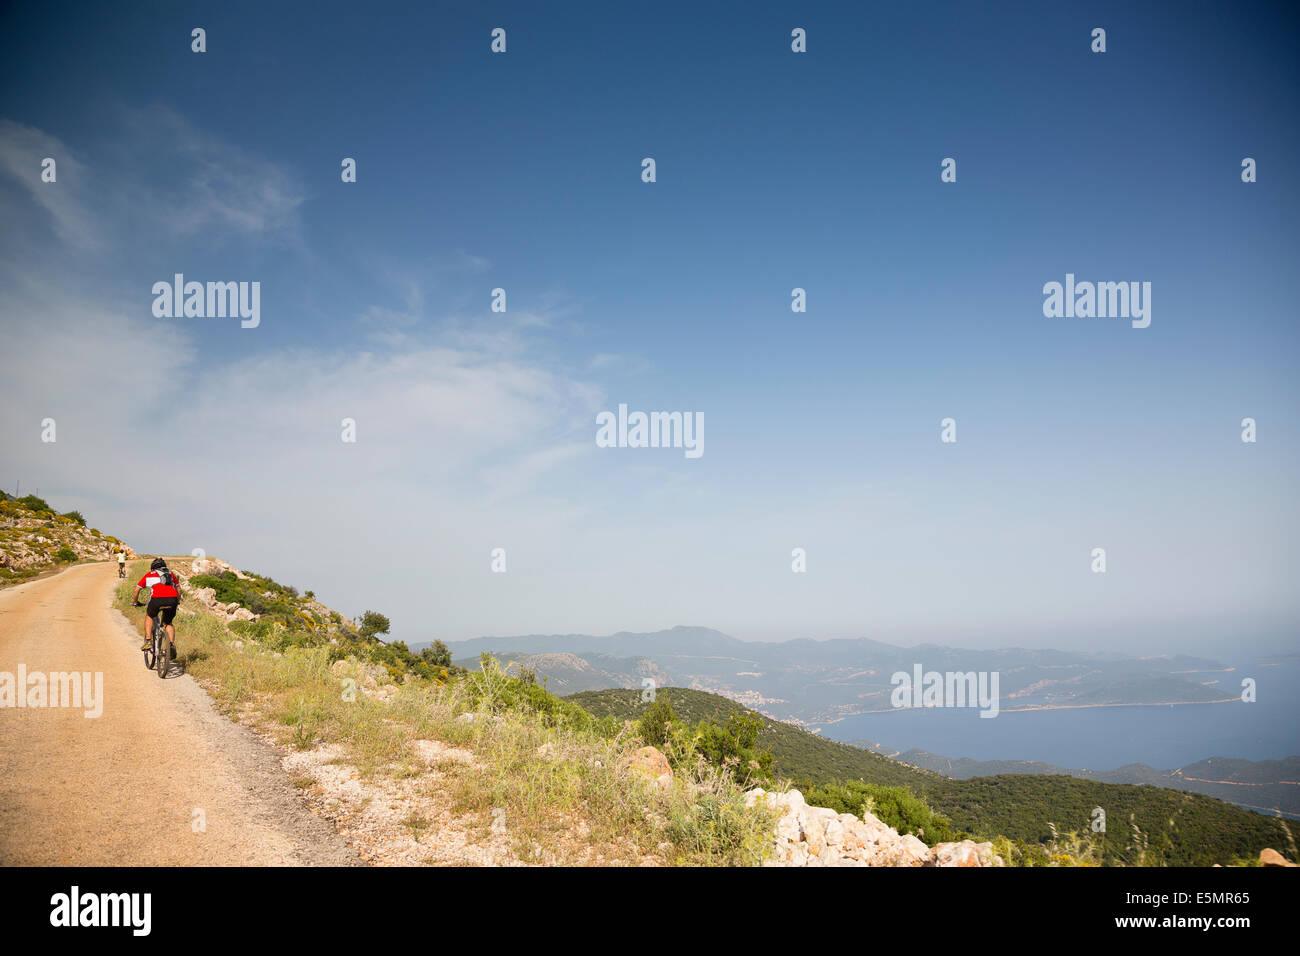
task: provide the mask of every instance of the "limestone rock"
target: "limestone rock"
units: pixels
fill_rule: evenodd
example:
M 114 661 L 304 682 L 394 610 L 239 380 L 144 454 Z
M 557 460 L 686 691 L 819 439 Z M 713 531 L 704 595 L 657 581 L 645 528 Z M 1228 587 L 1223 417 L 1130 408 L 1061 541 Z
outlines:
M 993 855 L 991 843 L 978 844 L 971 840 L 966 840 L 958 843 L 941 843 L 932 848 L 929 861 L 925 865 L 941 867 L 979 867 L 996 865 L 997 858 Z
M 808 804 L 800 791 L 770 792 L 756 788 L 745 793 L 745 806 L 752 808 L 761 805 L 778 812 L 774 835 L 774 854 L 764 865 L 793 867 L 840 866 L 955 866 L 970 867 L 1001 866 L 1004 862 L 993 853 L 991 843 L 979 843 L 969 840 L 930 847 L 913 835 L 902 835 L 868 812 L 862 817 Z
M 1278 852 L 1270 848 L 1266 848 L 1260 851 L 1259 862 L 1261 866 L 1270 867 L 1295 867 L 1298 865 L 1287 860 Z
M 624 768 L 652 780 L 658 788 L 670 789 L 673 781 L 673 772 L 667 759 L 663 753 L 653 746 L 647 746 L 634 751 L 622 761 Z

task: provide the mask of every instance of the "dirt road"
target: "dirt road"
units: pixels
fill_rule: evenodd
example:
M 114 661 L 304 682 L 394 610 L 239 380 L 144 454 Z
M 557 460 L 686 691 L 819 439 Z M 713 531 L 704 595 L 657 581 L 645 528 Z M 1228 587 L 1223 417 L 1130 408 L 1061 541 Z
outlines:
M 200 686 L 177 669 L 164 681 L 144 667 L 137 634 L 110 603 L 117 580 L 115 566 L 96 564 L 74 567 L 58 575 L 0 591 L 0 847 L 0 865 L 352 865 L 359 861 L 328 823 L 304 809 L 276 754 L 248 731 L 222 718 Z M 6 673 L 12 689 L 22 667 L 27 675 L 77 671 L 102 675 L 102 714 L 90 718 L 96 706 L 18 707 L 3 698 Z M 184 649 L 183 628 L 177 642 Z

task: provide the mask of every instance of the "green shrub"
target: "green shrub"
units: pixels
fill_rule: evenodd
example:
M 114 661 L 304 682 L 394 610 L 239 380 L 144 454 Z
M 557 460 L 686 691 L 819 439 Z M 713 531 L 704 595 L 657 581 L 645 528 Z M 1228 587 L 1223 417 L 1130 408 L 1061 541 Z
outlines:
M 86 522 L 83 516 L 79 511 L 73 510 L 63 514 L 63 517 L 69 518 L 81 527 L 86 527 Z
M 259 616 L 271 615 L 287 623 L 295 614 L 295 608 L 291 601 L 276 593 L 278 585 L 259 576 L 251 576 L 245 581 L 228 571 L 217 575 L 211 574 L 196 575 L 190 579 L 191 586 L 198 588 L 212 588 L 218 601 L 225 603 L 236 602 Z
M 60 563 L 75 563 L 78 559 L 78 555 L 69 546 L 64 545 L 55 553 L 55 559 Z
M 358 630 L 360 635 L 363 639 L 373 637 L 379 634 L 388 634 L 390 627 L 390 621 L 386 616 L 378 612 L 368 610 L 363 613 Z
M 713 865 L 754 865 L 760 863 L 769 850 L 774 821 L 761 811 L 750 811 L 736 795 L 729 799 L 722 794 L 702 793 L 692 802 L 678 803 L 671 809 L 666 830 L 671 841 L 690 858 Z
M 442 640 L 435 640 L 431 646 L 423 648 L 420 653 L 421 659 L 432 666 L 438 668 L 450 668 L 452 663 L 452 654 Z
M 274 630 L 275 622 L 265 617 L 256 621 L 234 621 L 229 624 L 231 631 L 241 636 L 265 643 Z
M 506 674 L 495 657 L 484 653 L 480 661 L 480 670 L 468 673 L 464 680 L 464 688 L 472 705 L 496 713 L 520 711 L 541 716 L 546 726 L 562 726 L 573 729 L 592 729 L 597 722 L 590 713 L 578 705 L 551 694 L 543 687 Z
M 965 835 L 955 831 L 947 819 L 935 813 L 925 802 L 903 787 L 874 785 L 858 781 L 848 781 L 810 788 L 804 797 L 810 805 L 829 807 L 838 811 L 860 815 L 870 813 L 902 834 L 916 835 L 928 845 L 964 839 Z
M 33 494 L 29 494 L 20 498 L 16 499 L 19 504 L 28 510 L 38 512 L 48 512 L 53 513 L 53 510 L 47 502 Z
M 656 699 L 645 712 L 638 723 L 638 735 L 648 745 L 663 749 L 668 741 L 671 727 L 677 721 L 677 717 L 670 703 L 665 700 Z
M 700 723 L 695 729 L 694 749 L 710 764 L 728 770 L 741 785 L 747 786 L 771 779 L 773 756 L 770 751 L 757 749 L 758 734 L 764 728 L 761 719 L 752 712 L 729 715 L 725 724 L 721 724 L 711 718 Z

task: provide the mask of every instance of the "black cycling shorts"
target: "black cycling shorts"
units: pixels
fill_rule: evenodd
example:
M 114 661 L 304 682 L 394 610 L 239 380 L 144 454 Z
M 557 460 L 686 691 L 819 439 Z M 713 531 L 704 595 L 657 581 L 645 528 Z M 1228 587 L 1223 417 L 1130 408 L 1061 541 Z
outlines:
M 160 598 L 151 598 L 147 606 L 146 613 L 149 618 L 158 618 L 161 611 L 161 622 L 165 625 L 172 625 L 179 602 L 179 597 L 162 597 Z

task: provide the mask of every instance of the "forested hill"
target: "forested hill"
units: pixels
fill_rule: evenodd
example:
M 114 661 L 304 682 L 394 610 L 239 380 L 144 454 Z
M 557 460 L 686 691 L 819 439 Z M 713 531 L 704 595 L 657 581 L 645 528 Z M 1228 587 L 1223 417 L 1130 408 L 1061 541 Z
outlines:
M 1011 774 L 955 780 L 859 748 L 830 740 L 758 714 L 763 724 L 758 743 L 773 753 L 773 771 L 804 788 L 846 781 L 905 787 L 958 828 L 983 839 L 1003 837 L 1033 845 L 1045 844 L 1061 834 L 1075 833 L 1108 862 L 1159 865 L 1208 865 L 1257 858 L 1261 849 L 1271 846 L 1296 861 L 1296 845 L 1287 821 L 1258 814 L 1211 797 L 1151 786 L 1115 784 L 1047 774 Z M 668 687 L 657 689 L 656 699 L 670 703 L 678 718 L 689 723 L 753 712 L 728 699 L 702 691 Z M 598 715 L 636 719 L 647 707 L 637 689 L 616 689 L 576 693 L 565 698 Z M 1105 831 L 1094 830 L 1098 808 L 1104 812 Z
M 939 775 L 860 748 L 828 739 L 795 726 L 757 714 L 763 725 L 758 745 L 773 752 L 775 772 L 798 781 L 817 782 L 845 779 L 862 779 L 870 782 L 916 788 L 921 781 L 941 779 Z M 693 724 L 709 718 L 724 721 L 732 714 L 756 713 L 729 699 L 703 691 L 670 687 L 657 690 L 657 698 L 669 702 L 679 718 Z M 611 689 L 576 693 L 566 697 L 598 717 L 611 715 L 623 718 L 636 718 L 644 707 L 639 690 Z

